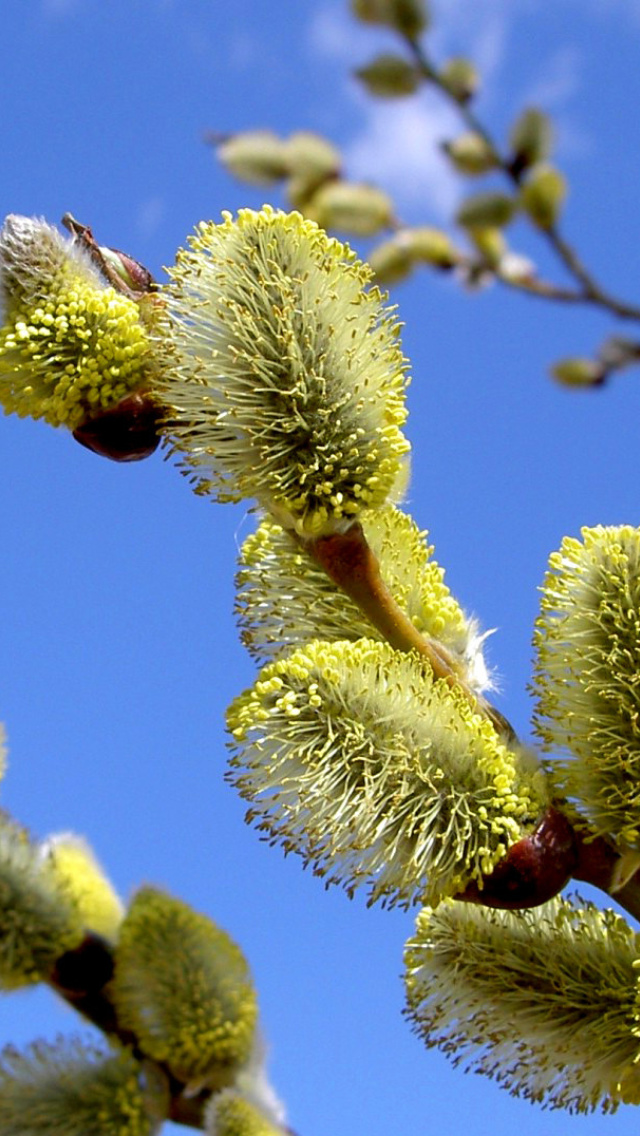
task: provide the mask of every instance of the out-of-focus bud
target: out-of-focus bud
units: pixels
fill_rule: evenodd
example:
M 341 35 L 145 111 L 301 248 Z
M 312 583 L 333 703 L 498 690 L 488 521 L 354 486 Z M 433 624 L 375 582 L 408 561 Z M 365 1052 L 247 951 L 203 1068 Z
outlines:
M 478 176 L 484 174 L 497 165 L 497 159 L 494 151 L 487 141 L 477 132 L 469 131 L 442 145 L 442 149 L 447 155 L 458 172 L 468 176 Z
M 339 150 L 330 142 L 322 136 L 309 131 L 299 131 L 292 134 L 283 145 L 288 174 L 295 178 L 303 178 L 316 185 L 329 178 L 337 176 L 340 170 L 341 158 Z
M 466 229 L 489 228 L 500 228 L 508 224 L 513 218 L 517 203 L 513 198 L 503 192 L 491 191 L 473 195 L 464 200 L 457 212 L 456 217 L 457 223 Z
M 208 1136 L 285 1136 L 291 1129 L 285 1129 L 275 1118 L 264 1111 L 256 1102 L 233 1087 L 212 1095 L 205 1111 L 204 1120 L 204 1130 Z
M 526 181 L 521 188 L 520 201 L 522 207 L 536 225 L 541 228 L 547 230 L 552 228 L 556 222 L 567 192 L 566 178 L 555 168 L 549 165 L 541 165 L 533 168 Z
M 588 357 L 564 357 L 552 365 L 550 372 L 553 378 L 562 385 L 569 387 L 589 387 L 601 385 L 605 377 L 602 364 Z
M 60 833 L 52 836 L 40 845 L 40 853 L 47 862 L 60 883 L 74 900 L 80 918 L 84 926 L 110 940 L 115 939 L 124 913 L 122 902 L 84 839 L 72 833 Z
M 468 60 L 462 57 L 453 57 L 441 69 L 439 77 L 443 85 L 452 97 L 461 104 L 466 104 L 476 93 L 479 87 L 479 75 L 474 65 Z
M 535 164 L 546 160 L 550 152 L 552 141 L 552 126 L 549 117 L 541 111 L 535 108 L 529 108 L 522 112 L 515 121 L 510 132 L 510 144 L 512 152 L 511 167 L 515 173 L 519 173 Z
M 354 15 L 364 22 L 389 26 L 411 38 L 415 38 L 428 28 L 430 20 L 429 12 L 425 0 L 351 0 L 351 8 Z
M 482 256 L 487 265 L 493 268 L 497 268 L 505 254 L 507 246 L 503 232 L 500 228 L 490 227 L 479 227 L 469 229 L 468 233 L 469 237 Z
M 73 1038 L 59 1038 L 53 1044 L 37 1041 L 21 1052 L 8 1045 L 0 1055 L 0 1133 L 24 1136 L 126 1136 L 157 1136 L 169 1111 L 169 1094 L 167 1081 L 161 1071 L 137 1060 L 126 1048 L 117 1051 Z
M 0 816 L 0 988 L 8 990 L 39 982 L 48 976 L 57 959 L 66 952 L 77 948 L 84 938 L 84 927 L 74 897 L 22 828 L 6 816 Z
M 413 259 L 402 234 L 399 235 L 377 246 L 368 257 L 369 263 L 375 274 L 377 284 L 384 285 L 396 284 L 410 276 L 413 266 Z
M 273 132 L 264 130 L 239 133 L 228 138 L 217 147 L 217 156 L 228 171 L 239 180 L 258 185 L 269 185 L 287 176 L 288 168 L 285 143 Z
M 333 181 L 322 186 L 314 196 L 306 213 L 324 229 L 344 232 L 363 237 L 370 236 L 389 226 L 393 218 L 393 204 L 388 195 L 378 188 L 365 184 L 340 181 Z
M 252 1054 L 257 1014 L 256 996 L 246 960 L 236 943 L 220 928 L 186 904 L 158 890 L 146 886 L 136 894 L 122 923 L 115 956 L 115 974 L 110 988 L 120 1022 L 135 1034 L 144 1053 L 156 1061 L 166 1063 L 173 1076 L 191 1086 L 218 1088 L 230 1083 Z
M 362 81 L 369 93 L 377 96 L 389 98 L 403 97 L 415 92 L 420 82 L 420 75 L 416 68 L 400 56 L 392 54 L 380 54 L 368 65 L 355 71 L 355 76 Z
M 438 268 L 447 269 L 453 268 L 459 261 L 459 255 L 448 235 L 441 230 L 425 226 L 409 229 L 403 231 L 403 240 L 412 259 L 418 263 L 426 263 Z
M 614 335 L 609 337 L 603 342 L 598 350 L 598 359 L 606 370 L 620 370 L 629 366 L 637 365 L 640 358 L 640 341 L 618 335 Z
M 318 182 L 303 175 L 290 178 L 286 184 L 286 196 L 291 209 L 299 212 L 304 216 L 315 216 L 311 202 L 319 187 Z

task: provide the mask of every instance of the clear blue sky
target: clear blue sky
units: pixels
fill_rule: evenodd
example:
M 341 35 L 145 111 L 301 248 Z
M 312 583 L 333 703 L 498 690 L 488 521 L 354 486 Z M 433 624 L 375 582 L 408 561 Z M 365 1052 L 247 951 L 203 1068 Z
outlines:
M 7 724 L 12 762 L 2 790 L 3 805 L 40 835 L 71 828 L 86 835 L 124 895 L 141 881 L 163 885 L 218 920 L 241 944 L 253 965 L 272 1053 L 271 1072 L 299 1136 L 420 1136 L 462 1129 L 471 1136 L 566 1132 L 636 1134 L 639 1117 L 628 1107 L 613 1117 L 570 1118 L 541 1112 L 479 1077 L 465 1077 L 413 1038 L 400 1017 L 402 951 L 413 917 L 373 910 L 321 884 L 243 825 L 243 807 L 224 783 L 224 706 L 253 679 L 254 667 L 237 641 L 232 612 L 235 548 L 254 524 L 246 508 L 217 507 L 191 495 L 186 483 L 161 457 L 127 467 L 101 460 L 49 427 L 7 418 L 0 421 L 1 630 L 0 715 Z M 202 143 L 203 131 L 270 126 L 283 133 L 301 127 L 324 132 L 342 146 L 350 174 L 379 179 L 396 194 L 400 215 L 411 221 L 442 222 L 460 190 L 434 155 L 434 142 L 449 135 L 451 122 L 427 97 L 392 105 L 367 103 L 347 73 L 389 43 L 383 35 L 351 24 L 344 0 L 275 4 L 267 0 L 4 0 L 0 60 L 2 90 L 0 211 L 43 215 L 56 222 L 67 209 L 92 226 L 100 241 L 128 250 L 159 274 L 197 220 L 279 197 L 233 183 Z M 559 391 L 544 374 L 546 365 L 561 354 L 590 351 L 614 325 L 598 314 L 550 307 L 490 289 L 473 296 L 426 274 L 394 291 L 405 326 L 404 346 L 413 363 L 409 431 L 415 446 L 410 509 L 431 535 L 453 591 L 493 635 L 489 657 L 501 676 L 500 705 L 524 736 L 528 730 L 532 623 L 548 553 L 583 524 L 639 522 L 640 371 L 629 372 L 603 392 Z M 472 51 L 489 75 L 480 109 L 501 132 L 519 107 L 538 100 L 558 121 L 558 160 L 572 181 L 565 230 L 612 291 L 639 299 L 640 5 L 636 0 L 440 0 L 433 48 L 444 55 Z M 19 1042 L 76 1030 L 77 1020 L 44 991 L 33 991 L 0 1001 L 0 1040 Z M 516 229 L 517 246 L 537 257 L 541 249 Z

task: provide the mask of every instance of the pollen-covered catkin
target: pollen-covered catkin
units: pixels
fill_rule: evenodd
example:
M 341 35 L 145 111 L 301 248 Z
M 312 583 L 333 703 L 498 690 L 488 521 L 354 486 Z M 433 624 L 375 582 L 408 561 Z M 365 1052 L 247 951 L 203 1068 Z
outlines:
M 223 501 L 255 498 L 285 526 L 312 537 L 347 526 L 364 508 L 382 505 L 391 491 L 409 445 L 401 431 L 405 418 L 406 363 L 398 339 L 398 322 L 371 281 L 371 272 L 348 248 L 296 213 L 285 214 L 265 207 L 261 211 L 241 210 L 235 220 L 227 213 L 222 224 L 202 223 L 169 272 L 173 280 L 164 293 L 173 328 L 174 361 L 159 383 L 159 395 L 166 408 L 166 435 L 197 491 Z

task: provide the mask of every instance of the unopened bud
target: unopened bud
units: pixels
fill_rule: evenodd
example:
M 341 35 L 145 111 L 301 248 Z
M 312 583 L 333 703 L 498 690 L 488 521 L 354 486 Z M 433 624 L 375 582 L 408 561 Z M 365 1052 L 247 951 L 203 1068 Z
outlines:
M 469 131 L 448 142 L 444 143 L 442 148 L 449 158 L 458 172 L 470 176 L 477 176 L 485 173 L 497 165 L 497 157 L 491 145 L 477 132 Z
M 391 98 L 402 97 L 415 93 L 420 81 L 420 76 L 417 69 L 400 56 L 389 54 L 380 54 L 371 63 L 355 72 L 356 77 L 362 81 L 369 93 L 377 96 Z
M 533 222 L 539 227 L 547 230 L 552 228 L 556 222 L 567 192 L 567 187 L 565 178 L 556 168 L 549 165 L 541 165 L 533 168 L 521 190 L 520 203 Z
M 390 27 L 413 39 L 426 30 L 429 24 L 429 13 L 425 0 L 351 0 L 351 8 L 354 15 L 365 23 L 383 24 Z
M 116 287 L 121 280 L 126 287 L 126 291 L 130 294 L 141 296 L 153 290 L 155 286 L 153 278 L 149 270 L 138 261 L 121 251 L 104 246 L 98 246 L 98 251 L 103 261 L 102 268 L 111 283 Z
M 300 178 L 311 184 L 319 185 L 325 180 L 338 174 L 341 166 L 341 156 L 339 150 L 330 142 L 320 135 L 307 131 L 300 131 L 292 134 L 284 144 L 284 153 L 289 174 L 294 178 Z
M 601 385 L 604 380 L 605 375 L 601 364 L 588 357 L 567 357 L 557 361 L 550 369 L 552 377 L 561 384 L 568 387 L 589 387 Z
M 448 269 L 453 267 L 459 262 L 459 255 L 448 235 L 441 230 L 425 226 L 410 229 L 403 231 L 403 241 L 414 262 L 426 263 L 439 268 Z
M 411 273 L 413 265 L 411 254 L 406 244 L 399 236 L 377 246 L 368 257 L 371 268 L 375 271 L 376 283 L 386 285 L 394 284 L 407 278 Z
M 382 191 L 372 186 L 341 181 L 333 181 L 322 186 L 314 196 L 307 212 L 322 228 L 341 231 L 364 237 L 372 235 L 389 226 L 393 217 L 393 207 L 391 199 Z
M 477 194 L 469 197 L 462 203 L 456 215 L 457 223 L 468 229 L 505 226 L 512 220 L 516 206 L 514 199 L 505 193 L 497 192 L 486 192 Z
M 288 170 L 285 145 L 272 131 L 254 131 L 235 134 L 218 146 L 217 153 L 219 159 L 228 171 L 239 180 L 258 185 L 267 185 L 286 177 Z
M 478 227 L 468 229 L 468 236 L 482 256 L 487 265 L 496 268 L 500 263 L 506 251 L 507 245 L 502 229 L 493 227 Z
M 461 104 L 467 103 L 476 93 L 479 87 L 479 75 L 474 65 L 468 60 L 462 57 L 453 57 L 441 69 L 439 77 L 443 85 L 452 97 Z
M 511 167 L 518 173 L 547 158 L 551 149 L 552 137 L 552 126 L 549 117 L 539 109 L 529 108 L 520 114 L 512 126 L 510 134 L 510 143 L 512 151 Z

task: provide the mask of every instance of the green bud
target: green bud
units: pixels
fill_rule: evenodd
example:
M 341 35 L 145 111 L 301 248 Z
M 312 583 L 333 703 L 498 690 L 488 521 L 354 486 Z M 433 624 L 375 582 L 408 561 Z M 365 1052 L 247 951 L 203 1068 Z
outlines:
M 429 264 L 435 267 L 446 269 L 452 268 L 458 263 L 459 255 L 448 235 L 441 230 L 425 226 L 403 230 L 403 240 L 412 259 L 417 262 Z
M 144 1054 L 167 1065 L 174 1076 L 191 1086 L 219 1088 L 229 1084 L 252 1053 L 257 1015 L 256 996 L 246 960 L 239 948 L 222 929 L 184 903 L 156 889 L 144 887 L 135 896 L 122 923 L 115 955 L 115 973 L 110 989 L 120 1022 L 134 1033 Z
M 546 160 L 550 152 L 552 140 L 552 128 L 551 121 L 547 115 L 538 109 L 530 108 L 522 112 L 513 125 L 510 134 L 510 144 L 512 152 L 512 164 L 517 173 L 535 164 Z
M 507 194 L 495 191 L 491 191 L 470 196 L 462 203 L 456 215 L 456 222 L 467 229 L 494 227 L 502 227 L 508 224 L 513 218 L 517 205 L 516 201 Z
M 250 184 L 269 185 L 287 176 L 288 170 L 285 144 L 273 132 L 264 130 L 239 133 L 232 136 L 217 147 L 218 158 L 228 171 L 235 177 Z
M 289 207 L 306 217 L 309 212 L 313 213 L 312 202 L 314 195 L 317 191 L 320 183 L 315 179 L 310 179 L 304 175 L 288 178 L 285 189 Z
M 394 284 L 408 278 L 412 272 L 413 262 L 409 249 L 399 236 L 379 245 L 370 252 L 368 259 L 370 265 L 374 272 L 377 284 L 386 286 Z
M 341 164 L 341 156 L 339 150 L 324 137 L 309 131 L 300 131 L 292 134 L 284 144 L 284 153 L 288 171 L 293 178 L 305 179 L 309 184 L 317 186 L 327 179 L 338 175 Z
M 448 142 L 443 144 L 442 149 L 447 155 L 458 172 L 470 176 L 478 176 L 484 174 L 497 165 L 496 155 L 487 141 L 477 132 L 469 131 Z
M 460 57 L 453 57 L 441 69 L 439 77 L 443 85 L 455 100 L 464 106 L 475 94 L 479 87 L 479 75 L 474 65 L 467 59 Z
M 471 240 L 488 266 L 495 268 L 499 265 L 506 252 L 507 246 L 503 232 L 500 228 L 490 227 L 478 227 L 469 229 L 468 234 Z
M 389 54 L 380 54 L 370 64 L 356 71 L 355 75 L 363 82 L 369 93 L 377 96 L 390 98 L 403 97 L 415 92 L 420 82 L 420 76 L 417 69 L 400 56 Z
M 428 27 L 430 20 L 428 8 L 425 0 L 351 0 L 351 8 L 354 15 L 365 23 L 371 23 L 389 26 L 409 37 L 414 38 L 421 34 Z
M 556 168 L 549 165 L 538 165 L 532 169 L 521 189 L 520 196 L 520 203 L 522 207 L 536 225 L 543 229 L 551 229 L 556 222 L 567 191 L 566 179 Z
M 393 217 L 393 203 L 386 193 L 375 187 L 364 184 L 339 181 L 331 181 L 322 186 L 314 196 L 307 211 L 313 220 L 324 229 L 343 232 L 362 237 L 370 236 L 391 225 Z
M 576 357 L 566 357 L 559 360 L 551 367 L 550 372 L 553 378 L 564 386 L 571 387 L 590 387 L 601 384 L 604 378 L 602 365 L 588 357 L 574 356 Z

